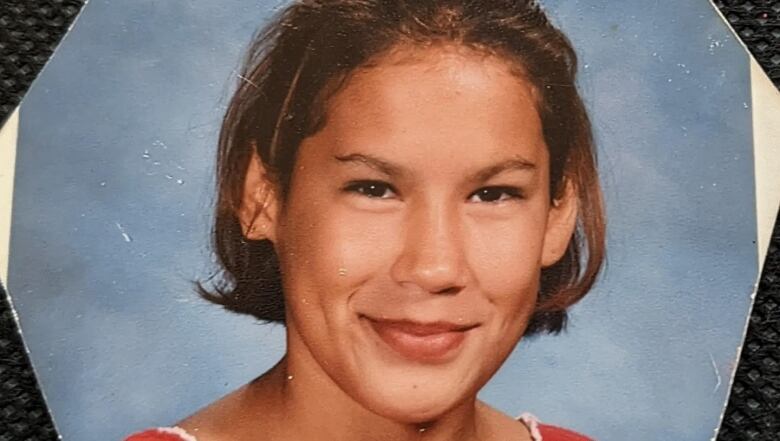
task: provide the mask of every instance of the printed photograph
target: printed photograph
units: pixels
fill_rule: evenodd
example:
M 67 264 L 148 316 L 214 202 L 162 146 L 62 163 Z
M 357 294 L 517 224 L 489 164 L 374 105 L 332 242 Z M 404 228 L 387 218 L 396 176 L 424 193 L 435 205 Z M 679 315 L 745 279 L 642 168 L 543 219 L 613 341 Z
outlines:
M 62 440 L 190 441 L 251 440 L 609 441 L 708 440 L 715 437 L 734 374 L 767 241 L 766 213 L 774 220 L 780 191 L 767 182 L 761 147 L 779 118 L 764 108 L 777 93 L 710 2 L 590 2 L 575 0 L 261 0 L 116 2 L 91 0 L 1 133 L 13 181 L 1 184 L 12 199 L 0 279 L 8 290 L 38 379 Z M 775 95 L 755 92 L 768 84 Z

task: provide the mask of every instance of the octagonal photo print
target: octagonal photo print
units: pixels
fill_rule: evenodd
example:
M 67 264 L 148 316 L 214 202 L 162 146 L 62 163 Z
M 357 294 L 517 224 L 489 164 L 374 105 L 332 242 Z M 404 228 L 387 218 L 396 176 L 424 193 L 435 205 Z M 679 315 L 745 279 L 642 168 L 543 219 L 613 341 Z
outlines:
M 67 441 L 362 440 L 705 441 L 717 437 L 780 196 L 780 96 L 710 2 L 532 0 L 184 0 L 119 2 L 91 0 L 0 135 L 0 278 L 10 294 L 25 343 L 59 434 Z

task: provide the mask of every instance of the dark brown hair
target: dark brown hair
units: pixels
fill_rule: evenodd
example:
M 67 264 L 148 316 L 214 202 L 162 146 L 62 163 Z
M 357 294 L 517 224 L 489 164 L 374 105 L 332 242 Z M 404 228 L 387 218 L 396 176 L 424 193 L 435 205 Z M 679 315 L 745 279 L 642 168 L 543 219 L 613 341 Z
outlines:
M 198 282 L 198 290 L 207 299 L 236 312 L 251 315 L 263 321 L 284 323 L 285 309 L 278 258 L 270 241 L 251 241 L 244 236 L 237 214 L 241 202 L 246 171 L 254 148 L 276 182 L 281 201 L 286 196 L 299 144 L 323 125 L 325 104 L 352 72 L 399 45 L 458 44 L 502 58 L 516 65 L 535 90 L 545 139 L 550 155 L 550 196 L 560 196 L 567 183 L 577 192 L 578 226 L 561 261 L 542 271 L 539 301 L 526 333 L 558 332 L 566 325 L 566 309 L 584 296 L 592 286 L 604 260 L 604 216 L 589 118 L 575 85 L 576 55 L 567 38 L 550 23 L 536 2 L 529 0 L 305 0 L 294 2 L 261 31 L 252 42 L 222 124 L 217 164 L 218 193 L 213 238 L 220 271 L 210 279 L 210 289 Z

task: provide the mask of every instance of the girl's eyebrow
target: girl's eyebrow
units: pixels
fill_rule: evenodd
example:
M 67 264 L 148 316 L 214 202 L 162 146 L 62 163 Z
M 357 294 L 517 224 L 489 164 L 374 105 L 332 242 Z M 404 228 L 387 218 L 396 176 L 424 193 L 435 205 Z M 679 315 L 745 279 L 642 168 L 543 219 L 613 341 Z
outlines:
M 401 176 L 410 174 L 404 167 L 370 155 L 354 153 L 342 156 L 334 155 L 334 159 L 343 163 L 357 163 L 366 165 L 388 176 Z
M 467 180 L 471 182 L 483 182 L 498 174 L 508 171 L 534 171 L 537 167 L 535 163 L 520 157 L 513 157 L 513 158 L 498 162 L 485 168 L 479 170 L 467 177 Z M 400 176 L 409 175 L 410 173 L 407 169 L 400 165 L 395 164 L 374 156 L 365 154 L 356 153 L 340 156 L 335 154 L 333 158 L 342 163 L 356 163 L 366 165 L 375 170 L 389 176 Z
M 520 157 L 513 157 L 515 158 L 508 159 L 482 169 L 471 175 L 468 179 L 473 182 L 483 182 L 498 174 L 508 171 L 528 171 L 532 172 L 536 170 L 537 166 L 533 162 Z

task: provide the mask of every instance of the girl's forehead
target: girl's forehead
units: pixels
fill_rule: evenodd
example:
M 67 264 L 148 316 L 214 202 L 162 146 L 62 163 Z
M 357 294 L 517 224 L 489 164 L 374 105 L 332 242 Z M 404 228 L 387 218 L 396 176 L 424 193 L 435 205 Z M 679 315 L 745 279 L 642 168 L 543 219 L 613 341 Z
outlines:
M 546 151 L 532 86 L 521 77 L 515 75 L 508 63 L 497 57 L 487 57 L 481 53 L 454 47 L 414 48 L 412 57 L 396 52 L 388 54 L 386 62 L 381 60 L 353 75 L 330 100 L 323 127 L 301 146 L 305 155 L 307 144 L 317 144 L 322 155 L 338 155 L 358 152 L 377 154 L 402 160 L 409 164 L 425 164 L 448 157 L 452 163 L 456 154 L 463 164 L 486 161 L 492 157 L 509 158 L 520 156 L 537 161 Z
M 367 131 L 375 135 L 384 129 L 395 135 L 402 135 L 406 129 L 453 130 L 453 134 L 471 131 L 512 132 L 514 127 L 524 133 L 540 131 L 540 124 L 533 85 L 515 73 L 512 65 L 501 58 L 459 46 L 436 46 L 421 48 L 398 49 L 350 76 L 328 102 L 326 125 L 344 134 Z

